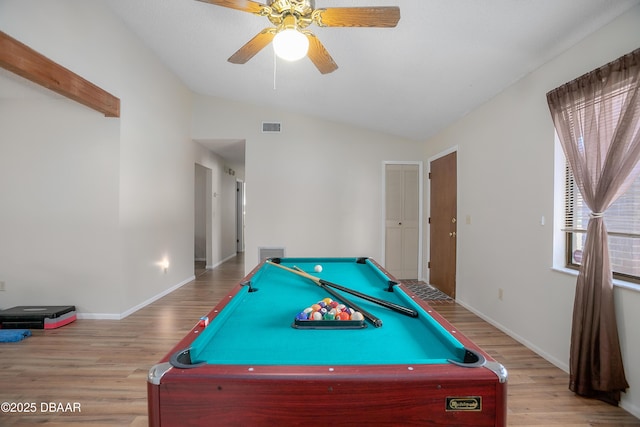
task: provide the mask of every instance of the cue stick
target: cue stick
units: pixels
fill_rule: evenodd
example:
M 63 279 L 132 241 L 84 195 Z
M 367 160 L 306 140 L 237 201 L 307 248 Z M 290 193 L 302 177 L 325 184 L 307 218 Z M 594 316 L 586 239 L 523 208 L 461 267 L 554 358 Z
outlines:
M 381 320 L 365 310 L 356 305 L 328 287 L 318 282 L 315 283 L 338 300 L 342 301 L 345 305 L 349 306 L 359 312 L 376 327 L 382 327 L 382 320 Z M 304 277 L 306 273 L 286 267 L 282 265 L 268 261 L 266 263 L 277 267 L 298 275 Z
M 322 289 L 332 295 L 336 300 L 340 301 L 347 306 L 359 312 L 376 327 L 381 327 L 383 324 L 382 320 L 360 307 L 327 286 L 321 283 L 316 282 Z M 294 267 L 295 270 L 291 270 L 286 267 L 282 266 L 278 264 L 273 264 L 288 270 L 294 273 L 304 272 L 297 267 Z M 306 276 L 300 275 L 304 278 Z
M 330 282 L 324 280 L 300 270 L 294 270 L 284 266 L 268 261 L 271 263 L 279 267 L 307 278 L 315 282 L 319 285 L 323 284 L 359 297 L 366 300 L 380 305 L 410 317 L 418 317 L 419 315 L 417 311 L 394 303 L 371 296 L 337 284 Z

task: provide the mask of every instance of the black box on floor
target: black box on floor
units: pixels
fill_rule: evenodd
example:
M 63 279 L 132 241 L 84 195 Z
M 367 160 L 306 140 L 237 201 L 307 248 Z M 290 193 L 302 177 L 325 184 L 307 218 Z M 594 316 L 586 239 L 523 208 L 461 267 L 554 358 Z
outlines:
M 53 329 L 63 326 L 76 320 L 76 315 L 75 306 L 17 306 L 12 308 L 0 311 L 0 328 L 7 329 Z

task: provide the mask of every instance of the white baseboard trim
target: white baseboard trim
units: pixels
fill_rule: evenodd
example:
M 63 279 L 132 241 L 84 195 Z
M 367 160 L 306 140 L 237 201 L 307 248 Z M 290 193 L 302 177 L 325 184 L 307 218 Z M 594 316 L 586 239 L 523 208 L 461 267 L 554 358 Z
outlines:
M 76 315 L 77 319 L 100 320 L 121 320 L 122 318 L 120 314 L 102 313 L 77 313 Z
M 212 265 L 208 265 L 204 268 L 209 269 L 214 269 L 222 264 L 227 261 L 237 256 L 237 253 L 235 253 L 223 259 Z
M 77 313 L 77 318 L 80 319 L 103 320 L 121 320 L 161 298 L 169 294 L 195 279 L 195 275 L 192 276 L 152 297 L 133 307 L 120 314 L 100 313 Z
M 619 405 L 620 407 L 628 412 L 634 416 L 638 418 L 640 418 L 640 407 L 637 406 L 630 402 L 626 402 L 625 399 L 625 393 L 621 393 L 621 399 Z
M 463 301 L 456 299 L 456 302 L 463 306 L 465 308 L 478 316 L 488 323 L 496 327 L 509 336 L 517 341 L 560 369 L 569 374 L 569 368 L 568 364 L 551 355 L 503 325 L 491 318 L 476 310 L 471 306 Z
M 499 323 L 479 312 L 469 305 L 462 301 L 456 300 L 457 304 L 458 303 L 481 318 L 533 351 L 546 360 L 565 372 L 569 374 L 569 365 L 550 355 L 520 336 Z M 621 399 L 619 403 L 620 407 L 635 417 L 640 418 L 640 408 L 629 399 L 625 399 L 625 393 L 621 393 Z
M 114 313 L 76 313 L 77 319 L 104 320 L 121 320 L 161 298 L 169 294 L 195 279 L 195 275 L 192 275 L 179 283 L 152 297 L 133 307 L 120 314 Z M 211 266 L 206 266 L 207 269 L 213 269 L 238 255 L 234 253 L 226 258 Z

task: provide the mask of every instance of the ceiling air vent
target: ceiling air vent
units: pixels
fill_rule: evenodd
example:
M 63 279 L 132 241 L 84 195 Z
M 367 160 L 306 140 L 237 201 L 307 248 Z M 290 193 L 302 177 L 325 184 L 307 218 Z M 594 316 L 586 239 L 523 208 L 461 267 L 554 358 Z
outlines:
M 265 133 L 280 133 L 281 131 L 281 123 L 275 122 L 262 122 L 262 132 Z

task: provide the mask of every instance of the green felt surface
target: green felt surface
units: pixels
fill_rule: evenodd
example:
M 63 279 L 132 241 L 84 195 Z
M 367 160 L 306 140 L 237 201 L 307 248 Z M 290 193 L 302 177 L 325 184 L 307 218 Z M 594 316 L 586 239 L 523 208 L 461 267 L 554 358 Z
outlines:
M 297 313 L 306 307 L 330 295 L 312 281 L 268 264 L 264 265 L 252 278 L 251 283 L 256 292 L 248 292 L 248 286 L 242 289 L 192 344 L 191 361 L 215 364 L 279 365 L 340 365 L 445 363 L 449 359 L 460 360 L 465 355 L 462 345 L 398 288 L 393 292 L 386 292 L 388 279 L 372 263 L 358 264 L 355 259 L 337 258 L 283 258 L 282 264 L 289 267 L 296 266 L 313 275 L 367 294 L 418 310 L 419 318 L 409 317 L 343 292 L 345 297 L 381 319 L 384 326 L 377 328 L 369 324 L 363 329 L 296 329 L 291 326 Z M 313 272 L 316 264 L 323 265 L 322 273 Z

